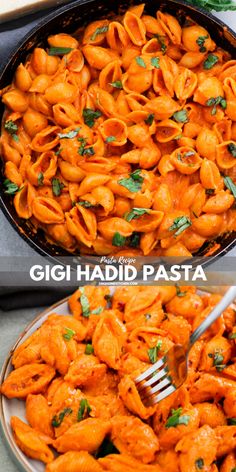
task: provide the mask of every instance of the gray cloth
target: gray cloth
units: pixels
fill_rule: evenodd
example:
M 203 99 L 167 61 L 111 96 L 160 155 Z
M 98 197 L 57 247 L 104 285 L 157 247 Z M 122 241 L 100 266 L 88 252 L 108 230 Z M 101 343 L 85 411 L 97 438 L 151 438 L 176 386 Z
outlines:
M 2 365 L 11 348 L 14 344 L 17 338 L 25 328 L 44 308 L 33 309 L 21 310 L 14 310 L 6 314 L 0 310 L 0 318 L 1 322 L 0 329 L 0 370 L 2 367 Z M 1 435 L 0 442 L 0 463 L 1 461 L 0 470 L 3 472 L 15 472 L 20 471 L 13 462 L 5 443 L 5 441 Z

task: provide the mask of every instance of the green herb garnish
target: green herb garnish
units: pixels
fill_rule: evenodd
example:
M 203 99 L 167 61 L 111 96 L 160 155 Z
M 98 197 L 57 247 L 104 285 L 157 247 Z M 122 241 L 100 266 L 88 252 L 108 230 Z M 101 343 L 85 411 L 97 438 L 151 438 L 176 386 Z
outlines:
M 85 200 L 83 201 L 78 202 L 78 205 L 82 206 L 86 208 L 90 208 L 94 206 L 88 201 Z
M 184 291 L 182 292 L 179 286 L 177 284 L 175 285 L 176 289 L 176 295 L 179 297 L 184 297 L 187 293 L 187 291 Z
M 207 58 L 204 62 L 203 64 L 203 68 L 207 70 L 211 69 L 219 60 L 219 57 L 213 54 L 209 54 Z
M 161 48 L 162 53 L 165 54 L 167 49 L 166 42 L 165 44 L 165 39 L 166 39 L 164 35 L 156 34 L 154 36 L 157 40 Z
M 79 422 L 88 417 L 92 409 L 89 404 L 87 399 L 82 399 L 80 402 L 80 406 L 78 412 L 77 419 Z
M 129 222 L 144 215 L 149 213 L 149 210 L 144 208 L 133 208 L 132 210 L 125 215 L 125 220 Z
M 56 178 L 53 178 L 52 181 L 52 190 L 54 195 L 56 196 L 60 196 L 62 189 L 66 186 L 61 182 L 60 181 L 60 180 Z
M 87 319 L 90 315 L 90 306 L 89 301 L 85 293 L 85 291 L 84 287 L 81 287 L 80 290 L 81 293 L 80 300 L 82 311 L 82 316 L 86 317 Z
M 236 144 L 232 143 L 231 143 L 229 144 L 228 144 L 227 148 L 230 153 L 231 153 L 234 158 L 236 158 Z
M 172 117 L 176 122 L 185 123 L 189 122 L 188 121 L 188 116 L 187 111 L 186 109 L 182 109 L 182 110 L 175 112 Z
M 128 246 L 131 247 L 135 248 L 139 246 L 140 244 L 140 242 L 141 234 L 137 232 L 133 232 L 128 241 Z
M 80 129 L 80 127 L 79 127 L 74 130 L 72 130 L 66 133 L 58 133 L 58 137 L 61 139 L 72 139 L 76 137 Z
M 145 123 L 149 125 L 150 126 L 151 126 L 154 120 L 155 116 L 152 112 L 151 114 L 148 115 L 145 121 Z
M 141 67 L 144 68 L 146 68 L 146 65 L 142 57 L 138 56 L 135 58 L 137 64 Z
M 129 178 L 122 179 L 118 181 L 118 183 L 128 189 L 130 192 L 135 193 L 141 190 L 143 181 L 144 179 L 141 174 L 141 169 L 137 169 L 137 170 L 131 173 Z
M 208 188 L 210 189 L 205 189 L 206 196 L 207 195 L 214 195 L 215 191 L 215 189 L 214 189 Z
M 7 120 L 4 125 L 4 129 L 10 134 L 15 142 L 19 142 L 19 138 L 16 133 L 18 131 L 18 127 L 16 123 L 11 120 Z
M 114 87 L 115 88 L 122 89 L 123 87 L 122 82 L 118 80 L 118 81 L 111 82 L 110 85 Z
M 93 344 L 87 344 L 85 348 L 85 353 L 86 355 L 90 355 L 94 353 L 94 349 L 92 345 Z
M 83 111 L 83 116 L 85 124 L 91 128 L 94 126 L 95 122 L 95 120 L 102 116 L 102 114 L 100 110 L 94 110 L 89 108 L 85 108 Z
M 91 311 L 91 314 L 97 315 L 102 314 L 100 313 L 104 310 L 103 309 L 101 306 Z
M 76 333 L 75 331 L 69 328 L 65 328 L 65 332 L 66 331 L 63 335 L 63 338 L 68 341 L 69 341 L 73 338 Z
M 224 359 L 223 355 L 218 352 L 215 352 L 213 358 L 213 366 L 215 366 L 217 371 L 221 372 L 226 366 L 227 365 L 223 364 L 222 363 Z
M 65 417 L 65 416 L 69 416 L 74 411 L 70 408 L 66 408 L 61 412 L 60 411 L 59 415 L 55 415 L 52 420 L 52 423 L 51 423 L 54 428 L 56 428 L 60 426 Z
M 207 35 L 205 36 L 199 36 L 196 41 L 196 42 L 199 47 L 199 51 L 202 52 L 206 52 L 206 47 L 204 46 L 206 38 L 207 40 L 209 36 Z
M 3 183 L 3 185 L 5 188 L 4 193 L 8 194 L 9 195 L 15 195 L 18 191 L 22 190 L 18 187 L 19 186 L 10 180 L 9 179 L 5 179 Z
M 236 332 L 232 333 L 229 335 L 229 339 L 236 339 Z
M 38 175 L 38 179 L 36 180 L 38 180 L 38 184 L 39 186 L 43 186 L 44 180 L 44 176 L 42 172 L 41 171 Z
M 109 136 L 106 138 L 106 143 L 110 143 L 116 141 L 116 140 L 115 136 L 111 136 L 113 135 Z
M 206 105 L 206 106 L 211 107 L 211 106 L 213 107 L 211 113 L 211 115 L 215 115 L 217 111 L 217 107 L 218 105 L 221 106 L 222 109 L 226 109 L 227 107 L 227 103 L 225 99 L 223 97 L 219 96 L 217 97 L 213 97 L 207 100 Z
M 184 216 L 180 216 L 180 217 L 175 218 L 173 224 L 169 227 L 169 231 L 175 231 L 174 236 L 175 234 L 175 237 L 182 233 L 182 232 L 190 226 L 193 224 L 189 218 L 189 217 Z
M 148 356 L 151 363 L 154 364 L 157 360 L 158 354 L 162 346 L 162 342 L 161 340 L 157 342 L 157 345 L 152 348 L 148 349 Z
M 204 465 L 204 460 L 201 458 L 197 459 L 195 462 L 195 466 L 197 470 L 202 469 L 203 469 Z
M 232 425 L 236 426 L 236 418 L 228 418 L 227 423 L 228 421 L 228 425 Z
M 175 427 L 182 424 L 185 425 L 186 425 L 189 423 L 190 417 L 189 415 L 185 415 L 181 416 L 182 410 L 181 406 L 180 408 L 176 409 L 177 410 L 173 409 L 171 411 L 171 415 L 168 419 L 165 425 L 166 428 L 173 427 Z
M 230 0 L 188 0 L 188 3 L 192 4 L 196 6 L 199 6 L 209 11 L 213 11 L 212 10 L 220 12 L 221 11 L 229 11 L 227 10 L 235 11 L 236 9 L 236 5 L 234 1 Z
M 151 59 L 151 63 L 154 68 L 159 69 L 160 69 L 160 66 L 159 61 L 160 61 L 159 57 L 152 57 Z
M 225 178 L 224 176 L 224 182 L 226 187 L 230 190 L 236 200 L 236 186 L 230 177 L 226 176 Z
M 95 41 L 95 39 L 96 39 L 98 35 L 105 33 L 108 31 L 108 25 L 104 25 L 104 26 L 96 28 L 96 29 L 90 38 L 92 40 L 90 41 Z
M 61 55 L 65 55 L 71 52 L 74 49 L 67 47 L 52 47 L 50 48 L 49 49 L 48 53 L 50 56 Z
M 112 240 L 112 245 L 117 247 L 124 246 L 126 241 L 126 237 L 121 235 L 119 232 L 115 232 Z

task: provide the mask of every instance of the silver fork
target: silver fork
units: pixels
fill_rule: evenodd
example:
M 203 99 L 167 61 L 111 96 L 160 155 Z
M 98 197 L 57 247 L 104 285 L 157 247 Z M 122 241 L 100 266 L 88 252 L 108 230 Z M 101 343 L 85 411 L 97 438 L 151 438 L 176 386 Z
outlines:
M 136 385 L 142 400 L 147 405 L 154 405 L 171 394 L 183 384 L 187 377 L 188 365 L 188 354 L 193 345 L 199 338 L 218 318 L 222 313 L 236 298 L 236 286 L 232 286 L 227 291 L 221 300 L 213 309 L 206 319 L 200 324 L 190 337 L 188 346 L 175 345 L 159 360 L 135 379 Z

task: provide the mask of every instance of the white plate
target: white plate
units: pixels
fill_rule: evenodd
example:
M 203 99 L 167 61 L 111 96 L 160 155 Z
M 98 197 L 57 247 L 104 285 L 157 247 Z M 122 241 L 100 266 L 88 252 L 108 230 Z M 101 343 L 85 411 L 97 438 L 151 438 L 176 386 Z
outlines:
M 41 462 L 27 458 L 18 447 L 15 442 L 10 425 L 10 420 L 12 416 L 16 416 L 27 423 L 25 412 L 25 401 L 14 399 L 8 399 L 1 394 L 0 401 L 0 420 L 3 433 L 4 436 L 12 457 L 20 469 L 27 472 L 44 472 L 46 466 Z M 66 315 L 70 314 L 68 303 L 68 297 L 50 307 L 44 311 L 28 325 L 24 331 L 19 337 L 10 352 L 2 368 L 0 376 L 0 384 L 2 384 L 12 370 L 11 358 L 15 349 L 21 344 L 35 331 L 40 327 L 50 314 L 55 313 L 59 315 Z

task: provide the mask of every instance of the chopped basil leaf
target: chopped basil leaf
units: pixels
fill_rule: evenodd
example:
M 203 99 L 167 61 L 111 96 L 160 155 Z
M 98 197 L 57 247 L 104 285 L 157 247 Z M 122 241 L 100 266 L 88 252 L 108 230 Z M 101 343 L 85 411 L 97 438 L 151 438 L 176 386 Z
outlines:
M 89 108 L 85 108 L 83 111 L 83 116 L 85 124 L 91 128 L 94 126 L 95 122 L 95 120 L 101 116 L 102 114 L 100 110 L 94 110 Z
M 80 129 L 80 127 L 79 127 L 74 130 L 72 130 L 67 133 L 58 133 L 58 137 L 61 139 L 72 139 L 76 137 Z
M 63 335 L 63 337 L 65 340 L 70 341 L 76 333 L 75 331 L 69 328 L 65 328 L 65 332 L 66 331 Z
M 70 408 L 66 408 L 61 412 L 60 411 L 59 415 L 55 415 L 52 420 L 52 423 L 51 423 L 54 428 L 56 428 L 60 426 L 65 417 L 65 416 L 69 416 L 74 411 Z
M 130 222 L 131 221 L 134 219 L 139 218 L 139 217 L 149 213 L 149 211 L 148 209 L 140 208 L 134 208 L 129 212 L 125 215 L 125 217 L 126 221 Z
M 65 185 L 56 178 L 53 178 L 52 181 L 52 190 L 54 195 L 56 196 L 60 196 L 61 192 L 61 191 L 64 187 Z
M 43 185 L 44 180 L 44 176 L 42 172 L 41 171 L 38 175 L 38 185 L 41 186 Z
M 70 53 L 73 49 L 74 48 L 64 47 L 53 47 L 49 48 L 48 54 L 51 56 L 60 55 L 64 55 Z
M 175 285 L 176 289 L 176 295 L 179 297 L 184 297 L 186 295 L 187 291 L 184 291 L 182 292 L 179 286 L 177 284 Z
M 154 36 L 157 40 L 160 46 L 161 46 L 161 50 L 163 54 L 165 54 L 167 47 L 165 42 L 165 38 L 166 39 L 164 35 L 156 34 Z
M 219 57 L 213 54 L 209 54 L 207 58 L 204 62 L 203 65 L 204 69 L 208 70 L 212 68 L 219 60 Z
M 19 142 L 19 138 L 16 133 L 18 131 L 18 127 L 16 123 L 11 120 L 9 120 L 5 122 L 4 127 L 6 131 L 10 134 L 15 142 Z
M 87 344 L 85 348 L 85 353 L 86 355 L 90 355 L 94 353 L 94 349 L 92 345 L 93 344 Z
M 134 248 L 138 247 L 140 243 L 140 239 L 141 237 L 140 233 L 136 232 L 133 232 L 129 239 L 128 243 L 129 247 L 133 247 Z
M 181 416 L 182 410 L 181 406 L 180 408 L 176 409 L 177 410 L 173 409 L 171 411 L 171 415 L 168 419 L 165 425 L 166 428 L 173 427 L 183 424 L 183 425 L 187 425 L 189 423 L 190 417 L 189 415 L 185 415 Z
M 84 155 L 93 156 L 95 153 L 94 149 L 91 145 L 90 147 L 86 148 L 83 149 L 83 154 L 82 152 L 83 157 Z
M 182 109 L 182 110 L 175 112 L 172 117 L 176 122 L 185 123 L 189 122 L 188 121 L 188 116 L 187 111 L 186 109 Z
M 5 179 L 3 183 L 3 185 L 5 188 L 4 193 L 8 194 L 9 195 L 15 195 L 20 189 L 17 184 L 16 184 L 10 180 L 9 179 Z
M 203 469 L 204 465 L 204 460 L 201 458 L 197 459 L 195 462 L 195 466 L 197 470 L 202 469 Z
M 82 309 L 82 316 L 86 317 L 87 319 L 90 315 L 90 306 L 89 301 L 86 295 L 85 296 L 85 291 L 84 287 L 81 287 L 80 290 L 81 293 L 80 300 L 81 305 Z
M 232 333 L 229 335 L 229 339 L 236 339 L 236 332 Z
M 213 97 L 208 99 L 206 103 L 206 106 L 211 107 L 212 105 L 213 109 L 212 107 L 211 115 L 215 115 L 217 110 L 217 106 L 219 105 L 222 107 L 220 108 L 226 109 L 227 107 L 227 103 L 225 99 L 223 97 L 219 96 L 217 97 Z
M 115 136 L 111 136 L 113 135 L 109 136 L 106 138 L 106 143 L 110 143 L 116 141 L 116 140 Z
M 224 182 L 226 187 L 230 190 L 236 200 L 236 186 L 230 177 L 226 176 L 225 178 L 224 176 Z
M 215 191 L 215 189 L 214 189 L 208 188 L 210 189 L 205 189 L 206 196 L 207 195 L 214 195 Z
M 145 121 L 145 123 L 149 125 L 150 126 L 151 126 L 154 120 L 155 115 L 152 113 L 150 114 L 149 114 Z
M 199 47 L 199 51 L 202 52 L 206 52 L 206 47 L 204 46 L 206 38 L 207 40 L 209 36 L 207 35 L 205 36 L 199 36 L 196 41 L 196 42 Z
M 96 29 L 90 38 L 92 40 L 90 41 L 95 41 L 95 40 L 99 34 L 102 34 L 107 32 L 108 30 L 108 25 L 104 25 L 104 26 L 96 28 Z
M 92 409 L 91 408 L 89 404 L 87 399 L 82 399 L 80 402 L 80 406 L 78 412 L 77 419 L 79 422 L 88 417 Z
M 223 364 L 222 363 L 224 359 L 223 355 L 218 352 L 215 352 L 213 358 L 213 366 L 215 366 L 217 371 L 221 372 L 226 366 L 227 365 Z
M 138 56 L 135 58 L 137 64 L 141 67 L 144 68 L 146 68 L 146 65 L 142 57 Z
M 59 148 L 59 150 L 55 152 L 56 157 L 57 156 L 60 155 L 63 149 L 61 148 Z
M 111 82 L 110 85 L 114 87 L 115 88 L 122 89 L 123 87 L 122 82 L 118 80 L 118 81 Z
M 101 307 L 98 307 L 98 308 L 91 311 L 91 314 L 98 315 L 103 311 L 103 307 L 99 306 Z
M 142 189 L 142 184 L 144 179 L 141 174 L 141 169 L 137 169 L 137 170 L 132 173 L 131 173 L 129 178 L 122 179 L 118 181 L 118 183 L 128 189 L 129 191 L 133 193 L 137 192 Z
M 148 356 L 151 363 L 154 364 L 157 360 L 158 354 L 160 350 L 162 345 L 162 341 L 161 340 L 157 342 L 157 345 L 152 348 L 148 349 Z
M 158 69 L 160 68 L 159 59 L 160 61 L 159 57 L 152 57 L 151 59 L 151 63 L 153 67 Z
M 169 228 L 169 231 L 175 231 L 175 237 L 182 233 L 182 232 L 190 226 L 193 224 L 189 218 L 190 217 L 183 216 L 182 216 L 175 218 L 175 219 L 173 223 Z
M 231 153 L 234 158 L 236 158 L 236 144 L 232 143 L 231 143 L 229 144 L 228 144 L 227 148 L 230 153 Z
M 232 472 L 236 472 L 236 467 L 235 467 L 230 471 Z
M 90 203 L 91 202 L 84 200 L 86 201 L 82 201 L 78 202 L 78 205 L 82 206 L 86 208 L 90 208 L 94 206 Z
M 236 10 L 236 6 L 234 1 L 230 0 L 203 0 L 188 0 L 188 2 L 194 5 L 200 6 L 206 10 L 210 11 L 214 10 L 219 12 L 220 11 L 225 11 L 229 10 L 234 11 Z
M 227 422 L 228 420 L 228 425 L 232 425 L 236 426 L 236 418 L 228 418 Z
M 112 245 L 117 247 L 124 246 L 126 241 L 126 237 L 121 235 L 119 232 L 115 232 L 112 240 Z

